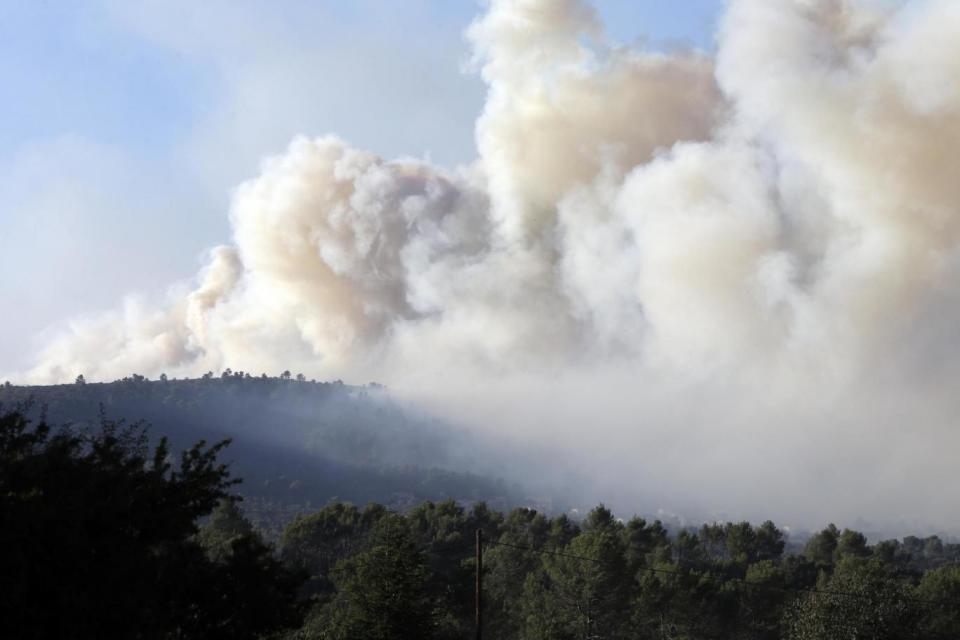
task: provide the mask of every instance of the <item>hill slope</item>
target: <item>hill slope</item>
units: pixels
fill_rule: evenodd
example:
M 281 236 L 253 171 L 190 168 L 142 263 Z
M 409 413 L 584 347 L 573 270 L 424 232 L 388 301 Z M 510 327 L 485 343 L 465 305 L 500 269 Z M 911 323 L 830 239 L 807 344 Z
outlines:
M 238 491 L 245 497 L 248 513 L 265 525 L 300 510 L 323 505 L 335 498 L 360 504 L 375 501 L 402 509 L 424 500 L 487 501 L 502 509 L 520 503 L 520 488 L 468 471 L 473 452 L 480 445 L 469 434 L 398 406 L 379 385 L 358 386 L 282 378 L 252 378 L 241 373 L 200 379 L 150 381 L 139 375 L 110 383 L 92 383 L 35 387 L 6 385 L 0 387 L 0 403 L 8 406 L 29 403 L 31 412 L 44 412 L 52 424 L 71 423 L 81 428 L 98 423 L 101 412 L 109 418 L 147 422 L 152 440 L 165 435 L 176 448 L 184 448 L 201 439 L 215 442 L 229 437 L 233 442 L 222 457 L 230 463 L 234 475 L 244 480 Z

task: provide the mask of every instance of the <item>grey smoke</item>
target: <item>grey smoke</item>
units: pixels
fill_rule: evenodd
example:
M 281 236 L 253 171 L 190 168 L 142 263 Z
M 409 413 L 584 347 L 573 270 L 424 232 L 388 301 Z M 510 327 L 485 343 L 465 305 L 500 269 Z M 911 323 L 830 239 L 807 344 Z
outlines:
M 264 161 L 260 175 L 237 188 L 230 211 L 233 239 L 211 251 L 208 265 L 191 286 L 178 285 L 159 308 L 128 301 L 121 310 L 68 325 L 20 378 L 37 382 L 117 378 L 132 372 L 185 376 L 226 367 L 254 371 L 301 370 L 313 377 L 384 381 L 401 397 L 490 434 L 552 451 L 554 465 L 535 470 L 540 478 L 590 477 L 592 494 L 647 510 L 662 506 L 708 514 L 814 522 L 865 517 L 883 525 L 958 527 L 956 392 L 960 306 L 960 5 L 952 0 L 733 0 L 725 11 L 715 57 L 699 52 L 653 53 L 610 45 L 591 8 L 581 0 L 496 0 L 467 31 L 489 96 L 476 128 L 478 159 L 465 167 L 443 168 L 415 159 L 384 160 L 333 137 L 296 138 L 284 153 Z

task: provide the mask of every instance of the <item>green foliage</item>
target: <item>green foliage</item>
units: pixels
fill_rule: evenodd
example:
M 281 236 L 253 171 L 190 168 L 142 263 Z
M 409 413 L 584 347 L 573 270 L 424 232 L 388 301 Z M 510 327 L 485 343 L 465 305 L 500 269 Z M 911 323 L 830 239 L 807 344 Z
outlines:
M 332 640 L 391 640 L 399 638 L 418 638 L 426 640 L 435 637 L 437 610 L 429 589 L 430 574 L 425 556 L 406 520 L 396 515 L 388 515 L 378 520 L 371 537 L 369 548 L 339 563 L 333 573 L 338 595 L 317 613 L 303 634 L 307 638 L 328 638 Z
M 750 630 L 750 636 L 756 640 L 781 638 L 781 622 L 787 603 L 785 597 L 789 592 L 788 578 L 784 568 L 773 559 L 762 559 L 748 566 L 744 578 L 745 587 L 741 588 L 738 617 L 742 626 Z
M 539 580 L 528 581 L 525 585 L 525 594 L 529 605 L 526 614 L 526 638 L 584 638 L 588 637 L 625 638 L 629 631 L 629 618 L 623 615 L 627 608 L 634 588 L 628 565 L 624 563 L 625 549 L 622 524 L 615 520 L 611 512 L 602 505 L 592 511 L 584 521 L 584 531 L 567 545 L 563 555 L 547 556 L 543 562 L 543 570 Z
M 223 500 L 234 483 L 218 457 L 226 442 L 210 446 L 200 443 L 175 455 L 164 439 L 149 449 L 145 429 L 104 419 L 99 430 L 89 432 L 49 426 L 44 420 L 33 422 L 20 410 L 0 414 L 0 638 L 253 638 L 270 630 L 298 624 L 298 614 L 294 601 L 297 581 L 271 557 L 270 550 L 249 534 L 235 537 L 217 560 L 209 556 L 198 542 L 197 522 Z
M 144 429 L 104 420 L 96 430 L 55 428 L 17 412 L 0 413 L 0 638 L 287 638 L 292 639 L 463 638 L 472 635 L 475 571 L 474 542 L 477 529 L 484 533 L 485 636 L 506 640 L 550 638 L 773 640 L 960 638 L 960 546 L 933 536 L 870 543 L 862 533 L 830 525 L 808 539 L 802 549 L 772 523 L 716 522 L 697 528 L 671 528 L 636 517 L 624 522 L 601 504 L 580 521 L 521 507 L 503 514 L 474 499 L 483 490 L 451 472 L 376 468 L 375 481 L 342 464 L 311 473 L 301 457 L 282 458 L 273 471 L 254 476 L 258 491 L 291 493 L 313 485 L 375 496 L 405 478 L 429 495 L 459 496 L 434 502 L 410 497 L 392 509 L 373 503 L 362 509 L 336 500 L 285 520 L 278 554 L 265 541 L 261 519 L 255 527 L 248 518 L 268 499 L 253 492 L 242 502 L 230 493 L 234 482 L 218 459 L 225 444 L 187 446 L 149 437 Z M 112 385 L 64 385 L 56 389 L 73 403 L 94 402 L 108 394 L 117 406 L 153 407 L 178 434 L 203 432 L 201 416 L 213 415 L 230 400 L 228 416 L 251 428 L 260 419 L 252 407 L 267 396 L 280 405 L 317 394 L 340 398 L 345 416 L 362 414 L 342 385 L 252 377 L 231 371 L 199 381 L 150 381 L 136 375 Z M 376 456 L 393 442 L 353 421 L 324 427 L 311 442 L 352 456 Z M 248 453 L 255 458 L 264 448 L 250 444 Z M 19 391 L 4 386 L 0 400 Z M 193 418 L 178 427 L 172 416 Z
M 241 539 L 255 537 L 253 527 L 240 510 L 237 500 L 223 499 L 210 516 L 209 520 L 200 530 L 196 539 L 212 558 L 221 558 L 229 556 L 232 551 L 234 542 Z
M 305 595 L 319 596 L 333 591 L 332 571 L 337 563 L 363 548 L 370 531 L 388 513 L 381 505 L 371 505 L 362 511 L 350 504 L 334 503 L 309 516 L 298 516 L 285 528 L 281 541 L 281 556 L 286 564 L 306 573 L 310 578 L 304 590 Z
M 833 567 L 834 557 L 838 544 L 840 533 L 836 526 L 831 523 L 827 528 L 811 537 L 806 544 L 804 551 L 804 555 L 809 559 L 820 569 L 830 569 Z
M 960 565 L 942 567 L 925 573 L 916 590 L 916 596 L 923 600 L 924 613 L 920 626 L 920 635 L 925 637 L 960 638 L 960 616 L 957 611 L 960 606 Z
M 532 509 L 520 508 L 509 512 L 501 526 L 499 540 L 503 545 L 490 545 L 484 557 L 485 579 L 485 596 L 487 609 L 494 615 L 488 616 L 487 630 L 490 636 L 496 638 L 516 638 L 522 631 L 526 605 L 524 601 L 525 585 L 528 575 L 534 575 L 542 568 L 541 555 L 534 550 L 544 548 L 549 538 L 550 522 L 545 516 Z M 494 530 L 485 529 L 486 535 L 496 534 Z
M 485 636 L 503 640 L 608 638 L 613 639 L 764 640 L 830 638 L 920 638 L 957 637 L 958 608 L 927 601 L 960 602 L 960 573 L 945 568 L 928 574 L 915 588 L 912 574 L 882 562 L 878 556 L 895 547 L 897 562 L 915 563 L 905 548 L 921 550 L 927 563 L 951 557 L 953 546 L 927 541 L 870 546 L 860 533 L 829 527 L 811 538 L 807 555 L 784 555 L 785 535 L 772 523 L 714 523 L 697 531 L 682 529 L 671 534 L 660 523 L 634 518 L 624 523 L 602 504 L 577 523 L 562 515 L 552 518 L 523 507 L 501 517 L 480 504 L 469 510 L 452 501 L 422 504 L 410 510 L 403 520 L 415 548 L 371 556 L 372 539 L 357 525 L 359 512 L 347 505 L 326 507 L 322 521 L 338 522 L 345 516 L 358 548 L 337 563 L 329 591 L 318 599 L 310 620 L 297 638 L 343 638 L 373 627 L 370 611 L 389 609 L 375 603 L 385 598 L 384 575 L 399 579 L 388 563 L 406 563 L 416 587 L 403 587 L 414 599 L 403 610 L 419 611 L 425 626 L 416 632 L 422 637 L 461 638 L 471 636 L 474 570 L 473 533 L 482 526 L 487 544 L 484 557 Z M 348 534 L 333 526 L 322 529 L 338 541 Z M 303 518 L 287 534 L 303 529 Z M 383 570 L 370 569 L 385 562 Z
M 426 502 L 410 510 L 407 515 L 411 527 L 427 554 L 431 576 L 429 587 L 432 596 L 438 600 L 447 603 L 442 617 L 438 622 L 438 633 L 443 637 L 458 638 L 468 633 L 471 618 L 474 588 L 475 564 L 471 551 L 474 547 L 476 529 L 482 529 L 494 538 L 502 520 L 502 515 L 490 511 L 484 503 L 478 503 L 469 511 L 450 499 L 439 503 Z
M 835 553 L 837 561 L 846 557 L 864 558 L 871 555 L 866 538 L 862 533 L 844 528 L 837 541 L 837 545 Z
M 897 640 L 916 637 L 916 627 L 922 616 L 922 609 L 915 597 L 912 587 L 890 580 L 883 568 L 876 560 L 868 561 L 849 555 L 839 562 L 832 577 L 821 585 L 820 591 L 799 598 L 787 615 L 788 638 L 792 640 L 840 640 L 844 639 Z

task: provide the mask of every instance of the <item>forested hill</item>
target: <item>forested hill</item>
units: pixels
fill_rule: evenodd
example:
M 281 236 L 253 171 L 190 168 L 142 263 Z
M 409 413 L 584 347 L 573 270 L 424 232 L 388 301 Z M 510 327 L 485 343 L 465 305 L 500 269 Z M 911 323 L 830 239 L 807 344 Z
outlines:
M 521 507 L 502 513 L 479 501 L 467 507 L 452 500 L 421 503 L 400 514 L 373 503 L 363 508 L 336 502 L 290 521 L 272 544 L 257 532 L 233 499 L 231 475 L 220 459 L 221 447 L 197 445 L 175 456 L 165 444 L 148 447 L 139 428 L 121 426 L 107 418 L 87 432 L 65 429 L 15 411 L 0 410 L 0 637 L 20 640 L 130 638 L 176 640 L 456 640 L 474 636 L 475 604 L 480 596 L 484 636 L 501 640 L 660 640 L 943 640 L 960 638 L 960 546 L 932 537 L 882 541 L 871 545 L 860 532 L 828 525 L 794 553 L 788 553 L 787 534 L 772 523 L 715 522 L 671 532 L 661 522 L 635 517 L 625 521 L 600 504 L 579 521 Z
M 352 386 L 337 382 L 315 382 L 285 373 L 279 377 L 253 376 L 228 370 L 218 377 L 208 374 L 200 379 L 150 380 L 138 375 L 109 383 L 86 383 L 80 378 L 73 384 L 50 386 L 18 386 L 7 383 L 0 387 L 0 402 L 8 409 L 31 402 L 30 413 L 44 413 L 50 424 L 72 423 L 80 427 L 97 425 L 102 413 L 109 419 L 147 422 L 151 439 L 168 438 L 175 449 L 184 449 L 202 439 L 212 443 L 229 437 L 233 441 L 221 457 L 230 463 L 233 476 L 244 478 L 238 492 L 245 496 L 245 508 L 254 519 L 282 520 L 300 510 L 316 508 L 335 498 L 361 504 L 373 501 L 403 509 L 424 500 L 485 501 L 502 509 L 514 505 L 520 500 L 519 489 L 492 478 L 465 471 L 480 444 L 468 433 L 398 406 L 380 385 Z

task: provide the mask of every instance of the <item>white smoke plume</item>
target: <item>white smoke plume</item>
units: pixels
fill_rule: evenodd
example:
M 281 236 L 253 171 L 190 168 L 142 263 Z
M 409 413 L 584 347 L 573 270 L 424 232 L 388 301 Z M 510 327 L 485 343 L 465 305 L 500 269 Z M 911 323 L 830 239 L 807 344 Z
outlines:
M 233 194 L 231 244 L 216 248 L 192 292 L 175 287 L 164 307 L 128 302 L 122 311 L 76 322 L 47 348 L 23 380 L 113 379 L 130 373 L 192 375 L 228 367 L 251 371 L 299 370 L 316 377 L 381 381 L 441 413 L 556 452 L 558 464 L 591 476 L 596 494 L 647 510 L 661 506 L 733 517 L 850 521 L 860 515 L 884 526 L 924 524 L 957 528 L 955 466 L 960 310 L 960 6 L 955 0 L 732 0 L 721 23 L 715 56 L 699 52 L 655 53 L 612 45 L 584 0 L 494 0 L 468 31 L 489 96 L 476 128 L 478 160 L 451 170 L 413 159 L 384 160 L 331 137 L 298 139 Z

